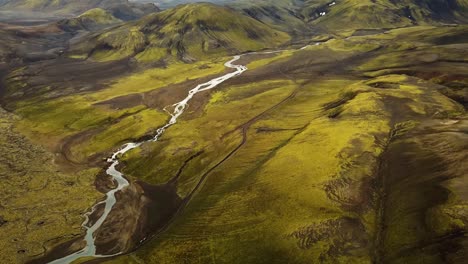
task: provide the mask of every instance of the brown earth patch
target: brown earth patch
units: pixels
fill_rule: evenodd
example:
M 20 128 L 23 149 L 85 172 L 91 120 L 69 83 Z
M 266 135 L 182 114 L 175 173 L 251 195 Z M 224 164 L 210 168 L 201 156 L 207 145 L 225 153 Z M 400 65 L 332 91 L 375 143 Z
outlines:
M 330 261 L 337 260 L 339 256 L 348 255 L 361 255 L 368 246 L 370 237 L 368 237 L 364 226 L 359 219 L 348 217 L 342 217 L 313 224 L 299 229 L 290 234 L 289 237 L 295 239 L 298 247 L 304 250 L 312 249 L 319 242 L 326 241 L 332 245 L 329 249 L 321 253 L 320 258 L 321 261 Z
M 117 204 L 116 204 L 99 230 L 95 233 L 97 250 L 97 254 L 109 255 L 124 252 L 129 252 L 140 246 L 159 230 L 164 227 L 180 205 L 183 200 L 176 193 L 176 189 L 170 185 L 154 186 L 141 182 L 132 182 L 129 187 L 120 192 L 116 193 Z M 54 248 L 43 257 L 30 261 L 29 263 L 39 264 L 46 263 L 73 253 L 84 247 L 83 236 L 70 241 L 66 242 Z M 90 216 L 90 224 L 94 223 L 102 213 L 102 207 L 98 207 L 94 213 Z
M 468 210 L 460 210 L 452 214 L 450 208 L 466 208 L 466 197 L 458 187 L 466 183 L 467 145 L 466 121 L 451 123 L 436 122 L 435 120 L 426 120 L 422 125 L 406 134 L 393 140 L 382 157 L 379 188 L 383 191 L 379 228 L 377 236 L 375 262 L 380 263 L 392 263 L 399 262 L 403 263 L 416 256 L 423 257 L 432 263 L 461 263 L 462 256 L 466 256 L 467 232 Z M 440 219 L 453 223 L 448 226 L 444 226 Z M 453 224 L 457 221 L 462 221 L 465 227 Z M 437 208 L 445 208 L 441 211 L 435 211 Z
M 43 97 L 49 99 L 65 96 L 73 93 L 77 93 L 100 90 L 108 86 L 113 78 L 131 73 L 134 69 L 134 65 L 128 60 L 124 60 L 108 62 L 101 62 L 82 61 L 65 58 L 59 58 L 52 61 L 43 61 L 30 64 L 19 74 L 15 75 L 8 75 L 4 81 L 8 82 L 27 84 L 21 91 L 8 91 L 2 99 L 4 104 L 10 109 L 14 108 L 14 102 L 21 100 L 26 100 L 29 98 Z

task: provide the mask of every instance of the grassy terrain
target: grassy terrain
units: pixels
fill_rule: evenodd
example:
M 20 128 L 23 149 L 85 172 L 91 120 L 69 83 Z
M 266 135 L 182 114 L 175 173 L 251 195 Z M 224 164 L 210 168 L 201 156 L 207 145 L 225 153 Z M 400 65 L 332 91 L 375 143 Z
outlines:
M 365 141 L 366 147 L 375 152 L 373 138 L 367 139 L 361 136 L 359 121 L 345 121 L 338 124 L 320 116 L 321 104 L 334 97 L 326 89 L 334 89 L 335 85 L 342 85 L 348 82 L 339 80 L 302 87 L 296 98 L 277 109 L 272 110 L 263 118 L 254 124 L 248 132 L 248 141 L 231 159 L 213 172 L 192 201 L 187 209 L 170 228 L 167 233 L 154 243 L 158 245 L 153 251 L 151 244 L 147 247 L 149 251 L 137 256 L 148 262 L 159 261 L 166 263 L 178 262 L 187 257 L 197 263 L 203 263 L 213 259 L 229 263 L 281 263 L 286 262 L 301 263 L 311 259 L 319 259 L 335 242 L 331 240 L 316 241 L 317 244 L 307 244 L 307 230 L 311 228 L 324 228 L 326 232 L 339 227 L 342 220 L 346 226 L 348 220 L 341 217 L 353 215 L 343 211 L 338 204 L 330 200 L 323 188 L 329 180 L 341 174 L 339 153 L 348 148 L 352 148 L 351 142 L 357 138 Z M 197 172 L 197 163 L 179 181 L 180 189 L 179 194 L 186 195 L 187 191 L 193 189 L 193 174 Z M 359 261 L 367 258 L 361 250 L 355 250 L 343 259 Z M 369 132 L 378 132 L 386 128 L 384 122 L 368 128 Z M 356 236 L 356 241 L 342 241 L 338 242 L 355 243 L 352 247 L 358 248 L 364 238 Z M 354 126 L 357 130 L 343 130 L 349 126 Z M 226 109 L 234 102 L 226 101 Z M 352 232 L 345 227 L 341 232 Z M 328 144 L 326 140 L 333 140 L 334 144 Z M 251 112 L 251 117 L 259 113 Z M 218 145 L 230 145 L 219 143 L 212 143 Z M 287 93 L 277 100 L 285 98 Z M 169 131 L 168 138 L 173 135 Z M 208 167 L 203 164 L 200 168 Z M 285 89 L 285 93 L 291 92 Z
M 2 246 L 0 261 L 6 263 L 23 263 L 27 260 L 40 255 L 59 244 L 82 235 L 80 225 L 83 220 L 82 214 L 92 206 L 102 195 L 95 190 L 94 181 L 101 168 L 96 168 L 88 163 L 81 167 L 75 163 L 85 163 L 95 155 L 98 161 L 110 150 L 129 140 L 151 133 L 167 120 L 167 114 L 161 110 L 165 105 L 152 108 L 142 104 L 128 108 L 108 102 L 117 97 L 154 91 L 169 86 L 184 83 L 189 86 L 193 85 L 193 80 L 212 75 L 219 75 L 225 71 L 223 64 L 226 59 L 221 58 L 217 60 L 191 64 L 174 64 L 169 68 L 150 69 L 131 76 L 115 79 L 98 92 L 76 94 L 55 99 L 35 97 L 14 104 L 18 118 L 1 110 L 1 149 L 4 154 L 0 160 L 0 174 L 2 178 L 1 229 L 0 241 Z M 23 78 L 14 79 L 8 87 L 14 93 L 28 85 Z M 182 87 L 180 93 L 185 93 L 186 88 Z M 13 73 L 20 74 L 23 68 Z M 45 148 L 54 152 L 50 153 Z
M 172 179 L 183 169 L 177 180 L 177 191 L 180 197 L 189 197 L 190 201 L 165 232 L 133 254 L 113 260 L 110 263 L 204 263 L 211 262 L 234 263 L 300 263 L 320 261 L 326 263 L 369 263 L 375 260 L 417 263 L 417 257 L 436 264 L 444 247 L 432 246 L 435 240 L 441 245 L 461 245 L 464 236 L 450 236 L 466 229 L 466 216 L 463 212 L 466 201 L 463 193 L 448 184 L 440 185 L 439 177 L 427 178 L 427 188 L 439 188 L 441 192 L 453 192 L 454 198 L 434 201 L 423 198 L 425 190 L 379 171 L 383 157 L 394 151 L 393 142 L 406 135 L 413 141 L 419 142 L 418 130 L 422 124 L 437 124 L 463 118 L 465 110 L 460 104 L 445 96 L 441 85 L 425 79 L 413 67 L 431 62 L 424 59 L 408 65 L 406 60 L 396 57 L 389 70 L 410 68 L 415 77 L 382 71 L 370 78 L 366 76 L 372 65 L 380 65 L 377 54 L 361 55 L 371 52 L 384 56 L 406 51 L 405 56 L 425 58 L 436 52 L 439 60 L 452 61 L 453 47 L 445 45 L 426 47 L 441 35 L 455 34 L 465 28 L 416 28 L 373 36 L 331 41 L 321 46 L 314 46 L 300 52 L 279 54 L 277 58 L 270 58 L 250 63 L 256 66 L 241 79 L 212 93 L 202 112 L 192 112 L 175 128 L 167 131 L 161 140 L 125 157 L 125 170 L 128 175 L 155 184 L 162 184 Z M 407 43 L 417 31 L 426 36 L 428 31 L 435 32 L 432 37 L 413 44 L 419 47 L 407 49 Z M 456 154 L 448 167 L 456 172 L 457 184 L 464 180 L 457 167 L 462 156 Z M 322 76 L 310 76 L 310 69 L 317 67 L 324 69 L 331 63 L 334 70 Z M 457 61 L 445 68 L 445 74 L 463 74 L 451 72 L 466 55 L 458 53 Z M 426 229 L 414 230 L 414 226 L 420 224 L 421 214 L 425 216 Z M 349 63 L 339 66 L 334 64 L 334 55 Z M 424 174 L 424 165 L 415 164 L 414 171 Z M 433 251 L 428 252 L 420 248 L 422 243 L 430 244 Z M 279 68 L 284 74 L 265 74 Z M 446 253 L 446 258 L 457 260 L 456 254 Z M 420 150 L 413 155 L 432 155 Z M 382 221 L 391 227 L 382 231 Z M 405 256 L 405 249 L 415 253 Z M 248 82 L 255 75 L 256 83 Z M 336 54 L 323 59 L 324 54 Z M 286 80 L 295 75 L 294 82 Z M 456 153 L 464 153 L 461 146 Z M 436 150 L 427 144 L 426 149 Z M 381 193 L 388 190 L 388 197 Z M 249 100 L 255 100 L 254 108 Z M 221 165 L 209 171 L 221 161 Z M 381 204 L 385 204 L 383 216 Z
M 44 251 L 64 242 L 81 235 L 82 214 L 92 206 L 101 195 L 96 191 L 94 185 L 95 175 L 100 169 L 88 169 L 64 172 L 54 163 L 55 156 L 19 134 L 13 125 L 18 121 L 18 117 L 0 109 L 0 147 L 2 154 L 0 158 L 0 187 L 2 191 L 0 195 L 0 262 L 5 263 L 22 263 L 34 256 L 41 255 Z
M 450 22 L 460 16 L 452 10 L 441 18 L 425 19 L 434 6 L 419 0 L 419 14 L 414 13 L 415 6 L 405 1 L 349 1 L 331 6 L 322 1 L 308 1 L 300 19 L 322 30 L 339 32 L 334 39 L 301 50 L 242 57 L 250 70 L 212 90 L 197 95 L 177 124 L 166 132 L 158 142 L 146 144 L 122 157 L 122 171 L 132 180 L 152 187 L 140 192 L 155 192 L 151 198 L 157 209 L 174 204 L 168 221 L 163 216 L 156 236 L 133 253 L 109 260 L 110 263 L 394 263 L 439 263 L 446 260 L 462 263 L 467 225 L 465 179 L 466 141 L 467 27 L 434 25 L 433 21 Z M 69 53 L 83 60 L 64 59 L 54 68 L 45 62 L 21 68 L 6 77 L 6 103 L 15 115 L 0 111 L 1 147 L 5 150 L 0 163 L 3 192 L 0 219 L 2 255 L 9 262 L 43 254 L 43 243 L 47 248 L 79 235 L 80 214 L 99 197 L 91 186 L 104 157 L 123 143 L 149 135 L 168 120 L 164 108 L 185 97 L 189 88 L 224 73 L 228 54 L 276 47 L 290 40 L 288 35 L 229 9 L 206 4 L 181 6 L 93 35 Z M 91 78 L 83 65 L 128 66 L 132 73 Z M 49 74 L 59 67 L 75 69 L 73 78 L 48 81 Z M 409 15 L 424 25 L 392 30 L 358 31 L 415 24 L 401 8 L 409 4 Z M 19 234 L 14 249 L 7 246 L 14 234 Z M 134 201 L 145 201 L 144 196 L 129 196 Z M 129 205 L 131 214 L 142 208 Z M 287 11 L 289 1 L 283 1 L 283 12 Z M 41 79 L 48 86 L 36 86 Z M 328 13 L 317 17 L 319 11 Z M 320 35 L 322 41 L 330 36 Z
M 268 82 L 255 84 L 246 86 L 234 87 L 227 93 L 222 93 L 222 99 L 212 100 L 203 111 L 206 118 L 197 118 L 190 122 L 183 121 L 178 125 L 179 129 L 167 133 L 177 133 L 174 139 L 153 144 L 156 149 L 150 152 L 147 158 L 143 159 L 138 155 L 131 154 L 127 157 L 129 165 L 127 170 L 129 174 L 136 176 L 152 183 L 163 183 L 168 181 L 170 177 L 174 176 L 184 160 L 199 151 L 212 151 L 218 155 L 223 152 L 224 145 L 217 142 L 224 134 L 238 125 L 248 121 L 252 117 L 266 110 L 271 103 L 280 100 L 288 95 L 294 87 L 292 83 L 286 81 L 282 82 Z M 247 91 L 253 95 L 240 99 L 230 99 L 230 94 L 239 94 L 243 96 L 241 91 Z M 231 104 L 225 105 L 225 101 L 231 101 Z M 231 144 L 227 143 L 227 150 L 229 150 Z M 154 178 L 155 173 L 161 177 Z M 256 90 L 261 93 L 255 94 Z M 206 126 L 208 129 L 201 129 Z M 209 162 L 216 162 L 215 159 Z M 193 182 L 193 178 L 188 180 Z M 233 123 L 224 123 L 228 121 Z M 208 164 L 204 165 L 208 168 Z M 165 146 L 166 148 L 160 149 Z
M 394 169 L 386 172 L 388 200 L 385 204 L 385 224 L 389 228 L 382 233 L 382 260 L 394 263 L 416 263 L 420 261 L 427 263 L 463 263 L 467 248 L 464 235 L 467 222 L 465 213 L 467 209 L 465 185 L 466 179 L 466 135 L 463 131 L 466 126 L 466 120 L 451 125 L 452 132 L 448 133 L 444 131 L 447 127 L 447 123 L 441 122 L 424 122 L 419 126 L 394 140 L 390 145 L 385 156 L 387 166 Z
M 189 83 L 194 80 L 207 76 L 221 74 L 225 69 L 223 62 L 217 60 L 212 62 L 203 62 L 191 64 L 176 63 L 165 69 L 158 68 L 145 70 L 141 72 L 115 80 L 104 89 L 89 93 L 76 94 L 55 99 L 23 101 L 15 105 L 16 112 L 25 118 L 18 123 L 19 128 L 27 135 L 36 141 L 44 143 L 51 149 L 64 152 L 72 161 L 81 163 L 96 155 L 105 153 L 129 140 L 133 140 L 150 133 L 166 122 L 168 115 L 162 110 L 166 105 L 160 105 L 154 108 L 150 107 L 142 101 L 137 101 L 134 106 L 120 105 L 112 101 L 134 95 L 143 96 L 147 94 L 149 98 L 160 89 L 167 86 Z M 167 105 L 175 102 L 177 97 L 181 97 L 188 87 L 184 87 L 167 92 L 175 96 L 173 101 L 168 101 Z M 116 135 L 117 130 L 120 136 Z

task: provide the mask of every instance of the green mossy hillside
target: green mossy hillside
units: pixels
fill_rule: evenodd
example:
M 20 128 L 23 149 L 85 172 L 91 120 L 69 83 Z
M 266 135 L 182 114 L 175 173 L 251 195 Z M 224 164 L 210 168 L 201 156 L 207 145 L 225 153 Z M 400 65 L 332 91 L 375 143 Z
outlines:
M 122 22 L 121 20 L 113 16 L 110 12 L 100 8 L 96 8 L 89 10 L 79 16 L 75 18 L 65 20 L 58 22 L 59 27 L 67 31 L 84 30 L 94 30 L 103 27 Z
M 184 61 L 190 61 L 199 60 L 211 56 L 222 56 L 250 51 L 276 47 L 288 41 L 290 37 L 285 33 L 273 29 L 249 17 L 237 13 L 231 9 L 210 4 L 189 4 L 148 16 L 134 23 L 129 23 L 94 36 L 71 48 L 71 54 L 85 54 L 95 60 L 114 60 L 134 56 L 140 61 L 148 62 L 157 61 L 169 57 L 175 57 Z
M 463 35 L 467 27 L 419 27 L 395 30 L 380 34 L 334 40 L 296 52 L 289 51 L 251 62 L 252 70 L 211 93 L 203 108 L 190 108 L 177 125 L 166 132 L 159 142 L 149 144 L 122 157 L 126 175 L 157 185 L 176 187 L 177 195 L 191 201 L 175 217 L 168 229 L 130 255 L 114 259 L 109 263 L 178 263 L 188 259 L 193 263 L 370 263 L 374 262 L 419 263 L 420 258 L 430 263 L 441 263 L 441 259 L 459 259 L 458 255 L 442 245 L 452 245 L 459 250 L 466 242 L 466 192 L 462 190 L 467 180 L 460 165 L 466 158 L 464 127 L 466 116 L 464 107 L 444 94 L 454 80 L 466 91 L 467 76 L 463 69 L 466 52 L 459 52 L 461 43 L 455 45 L 449 36 Z M 393 172 L 392 176 L 385 182 L 385 172 Z M 379 57 L 384 55 L 390 63 L 386 65 Z M 407 156 L 416 162 L 406 164 Z M 392 154 L 396 159 L 384 159 Z M 427 193 L 436 192 L 428 198 Z M 427 166 L 436 160 L 433 167 Z
M 175 210 L 172 221 L 161 224 L 168 227 L 132 254 L 109 260 L 113 263 L 321 263 L 358 263 L 385 262 L 418 263 L 419 258 L 431 263 L 441 263 L 441 256 L 453 260 L 457 255 L 438 245 L 447 243 L 457 249 L 466 242 L 466 183 L 461 166 L 466 153 L 465 138 L 463 97 L 468 87 L 466 26 L 418 26 L 387 31 L 379 30 L 364 36 L 351 29 L 347 35 L 299 50 L 289 50 L 274 54 L 244 56 L 239 63 L 247 65 L 249 70 L 210 91 L 196 94 L 178 123 L 166 131 L 159 141 L 146 144 L 122 157 L 121 168 L 130 179 L 155 185 L 188 202 Z M 224 64 L 230 57 L 220 56 L 215 59 L 188 63 L 166 60 L 166 64 L 155 68 L 145 65 L 128 75 L 109 77 L 94 89 L 85 89 L 72 79 L 64 85 L 62 80 L 38 88 L 36 79 L 47 79 L 51 68 L 32 65 L 17 70 L 6 77 L 7 95 L 16 94 L 6 103 L 21 119 L 14 121 L 16 130 L 55 152 L 57 161 L 74 168 L 102 164 L 105 157 L 123 143 L 153 134 L 169 117 L 164 111 L 187 95 L 188 89 L 226 72 Z M 245 36 L 244 28 L 254 26 L 240 19 L 235 26 L 221 19 L 232 12 L 228 9 L 218 17 L 207 17 L 205 13 L 220 9 L 211 5 L 182 6 L 94 36 L 102 44 L 86 55 L 95 60 L 119 59 L 126 57 L 151 61 L 174 57 L 190 62 L 199 53 L 200 58 L 260 47 L 248 42 L 229 42 L 235 49 L 220 48 L 201 52 L 202 46 L 191 46 L 187 39 L 208 26 L 209 40 Z M 57 237 L 69 231 L 45 229 L 34 218 L 25 230 L 38 230 L 37 242 L 50 238 L 41 232 Z M 41 159 L 40 153 L 17 165 L 42 163 L 48 166 L 50 159 Z M 151 46 L 158 39 L 180 40 L 181 46 L 165 43 Z M 22 187 L 22 178 L 15 177 L 3 182 Z M 23 208 L 25 201 L 18 197 L 9 208 Z M 48 193 L 28 194 L 27 199 L 50 197 Z M 97 172 L 88 170 L 82 178 L 87 183 Z M 171 201 L 155 197 L 155 204 L 166 205 Z M 16 155 L 3 155 L 15 166 Z M 396 171 L 386 182 L 383 171 Z M 62 177 L 62 173 L 44 172 L 51 177 Z M 76 71 L 75 79 L 85 76 L 82 69 Z M 30 167 L 22 165 L 18 170 L 21 175 Z M 56 200 L 44 200 L 42 209 Z M 80 64 L 113 65 L 87 61 Z M 36 186 L 37 182 L 29 179 L 23 182 Z M 416 161 L 408 164 L 405 159 Z M 112 63 L 128 63 L 124 60 Z
M 41 254 L 57 245 L 81 234 L 81 224 L 84 220 L 83 214 L 102 196 L 96 190 L 94 184 L 95 176 L 101 168 L 89 168 L 77 170 L 64 170 L 56 164 L 56 156 L 28 139 L 19 133 L 15 124 L 19 121 L 19 117 L 0 108 L 0 180 L 0 263 L 24 263 L 33 257 Z
M 423 0 L 419 1 L 403 0 L 338 0 L 334 1 L 326 0 L 307 0 L 303 1 L 287 0 L 261 0 L 253 1 L 242 0 L 238 1 L 226 1 L 225 4 L 251 17 L 281 30 L 290 32 L 297 37 L 301 37 L 306 32 L 314 34 L 318 31 L 327 33 L 352 29 L 371 29 L 392 28 L 419 25 L 453 23 L 466 23 L 468 19 L 468 2 L 464 0 Z
M 18 128 L 32 139 L 58 151 L 68 159 L 76 163 L 84 163 L 96 156 L 104 156 L 112 150 L 124 143 L 152 133 L 166 122 L 168 115 L 162 108 L 173 103 L 175 99 L 185 96 L 186 90 L 193 87 L 197 84 L 197 79 L 221 75 L 225 70 L 223 63 L 229 58 L 222 58 L 212 62 L 202 62 L 189 64 L 183 63 L 175 63 L 165 69 L 157 68 L 151 69 L 114 79 L 113 83 L 101 90 L 49 99 L 45 98 L 38 98 L 22 101 L 14 105 L 15 111 L 24 118 L 18 121 Z M 159 97 L 159 93 L 170 97 L 156 103 L 147 101 Z
M 400 0 L 396 1 L 378 0 L 344 0 L 342 1 L 335 1 L 335 5 L 326 5 L 317 9 L 309 15 L 311 25 L 328 30 L 336 31 L 346 29 L 374 29 L 404 27 L 415 25 L 420 25 L 449 23 L 466 22 L 468 18 L 467 2 L 465 0 L 453 1 L 447 1 L 443 0 L 435 1 L 416 1 Z
M 324 263 L 371 263 L 373 243 L 377 223 L 374 200 L 376 191 L 373 186 L 380 157 L 384 151 L 395 121 L 410 124 L 413 119 L 431 117 L 438 113 L 442 119 L 446 113 L 463 114 L 463 108 L 435 90 L 432 84 L 405 76 L 391 75 L 358 82 L 337 79 L 316 81 L 308 84 L 301 79 L 295 82 L 275 80 L 232 86 L 215 93 L 200 116 L 180 122 L 177 129 L 168 130 L 160 142 L 149 144 L 142 149 L 128 154 L 124 160 L 126 174 L 159 185 L 172 181 L 180 168 L 184 168 L 177 181 L 177 192 L 180 197 L 187 197 L 196 190 L 189 204 L 165 232 L 129 257 L 121 257 L 116 263 L 140 262 L 151 263 L 178 263 L 189 257 L 193 263 L 206 263 L 213 259 L 233 263 L 302 263 L 320 261 Z M 233 151 L 233 155 L 210 173 L 204 181 L 202 175 Z M 392 100 L 403 102 L 402 110 L 391 107 Z M 383 83 L 398 84 L 398 88 L 383 89 Z M 340 107 L 339 114 L 330 116 L 330 111 Z M 244 142 L 241 127 L 248 127 Z M 389 237 L 387 243 L 399 243 L 393 237 Z M 200 181 L 204 182 L 198 190 L 196 186 Z M 182 167 L 188 159 L 190 165 Z M 189 158 L 201 152 L 195 159 Z

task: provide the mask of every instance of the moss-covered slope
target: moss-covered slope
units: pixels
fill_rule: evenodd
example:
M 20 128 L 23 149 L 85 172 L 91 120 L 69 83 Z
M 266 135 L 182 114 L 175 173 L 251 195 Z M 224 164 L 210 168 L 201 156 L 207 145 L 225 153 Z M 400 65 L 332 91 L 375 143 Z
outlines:
M 71 53 L 85 55 L 97 60 L 113 60 L 133 56 L 140 61 L 157 61 L 169 57 L 176 57 L 184 61 L 192 61 L 215 55 L 220 56 L 248 51 L 275 47 L 288 41 L 290 37 L 285 33 L 273 29 L 249 17 L 240 14 L 230 9 L 210 4 L 189 4 L 148 16 L 134 23 L 129 23 L 96 35 L 73 47 Z
M 166 131 L 159 141 L 146 144 L 122 157 L 122 169 L 131 180 L 147 187 L 144 192 L 155 204 L 142 209 L 120 199 L 129 209 L 126 214 L 112 218 L 112 236 L 133 232 L 121 227 L 136 219 L 146 223 L 145 212 L 154 216 L 144 236 L 136 231 L 132 237 L 139 249 L 129 255 L 108 259 L 111 263 L 464 263 L 466 254 L 468 217 L 466 186 L 466 109 L 468 82 L 468 28 L 462 25 L 420 26 L 389 30 L 379 28 L 385 25 L 398 26 L 415 23 L 409 16 L 399 16 L 398 0 L 378 6 L 382 1 L 356 3 L 364 18 L 355 18 L 349 1 L 337 1 L 335 5 L 326 4 L 326 14 L 306 20 L 316 28 L 338 30 L 361 28 L 378 28 L 365 34 L 351 34 L 298 50 L 288 50 L 276 54 L 244 56 L 239 62 L 248 66 L 248 71 L 211 91 L 196 95 L 177 125 Z M 43 255 L 42 244 L 50 252 L 51 246 L 68 239 L 70 232 L 78 233 L 80 214 L 90 201 L 78 200 L 85 190 L 91 200 L 97 196 L 87 188 L 97 171 L 87 169 L 70 177 L 80 185 L 62 187 L 69 179 L 63 169 L 104 166 L 103 158 L 123 143 L 150 135 L 167 120 L 165 107 L 184 97 L 189 89 L 224 72 L 225 54 L 274 46 L 288 39 L 286 35 L 228 9 L 205 4 L 181 6 L 92 36 L 74 49 L 76 55 L 90 56 L 90 60 L 63 59 L 21 67 L 5 76 L 3 103 L 21 118 L 12 120 L 0 111 L 0 144 L 6 154 L 0 157 L 0 175 L 5 185 L 0 216 L 0 244 L 5 245 L 0 258 L 5 263 Z M 140 66 L 135 60 L 152 62 L 172 58 L 188 61 L 201 60 L 194 63 L 174 62 Z M 459 22 L 456 11 L 453 15 L 430 19 L 428 23 Z M 443 10 L 418 0 L 417 10 Z M 35 149 L 31 140 L 57 153 L 51 157 L 43 148 Z M 16 233 L 23 239 L 15 242 L 16 249 L 8 247 Z M 37 199 L 42 202 L 33 208 L 27 202 Z M 65 205 L 57 203 L 65 198 L 76 199 Z M 57 209 L 44 217 L 40 213 L 50 208 Z M 62 229 L 53 228 L 56 224 L 69 226 Z M 18 186 L 31 192 L 17 192 Z M 64 220 L 58 214 L 74 217 Z M 420 24 L 429 16 L 421 15 Z M 133 201 L 146 200 L 139 195 Z M 345 19 L 334 25 L 335 18 Z M 140 241 L 149 241 L 140 248 Z M 44 186 L 42 178 L 51 183 Z M 17 131 L 28 137 L 16 136 Z
M 89 10 L 77 17 L 63 20 L 58 22 L 59 27 L 67 31 L 84 30 L 94 30 L 114 24 L 121 22 L 123 21 L 113 16 L 110 12 L 100 8 L 95 8 L 90 10 Z
M 133 254 L 109 261 L 109 263 L 178 263 L 188 259 L 190 263 L 419 263 L 422 258 L 425 263 L 462 263 L 466 249 L 467 209 L 465 164 L 466 160 L 466 114 L 462 105 L 444 95 L 449 87 L 466 91 L 468 76 L 464 70 L 468 56 L 463 39 L 447 37 L 467 34 L 467 27 L 418 27 L 391 31 L 381 34 L 334 40 L 296 52 L 286 52 L 248 64 L 250 71 L 199 101 L 175 128 L 166 132 L 160 142 L 150 144 L 124 157 L 125 174 L 167 189 L 190 202 L 176 213 L 168 228 Z
M 465 0 L 451 1 L 442 0 L 436 1 L 415 1 L 399 0 L 395 1 L 379 0 L 362 0 L 360 1 L 352 0 L 333 1 L 334 5 L 329 3 L 312 10 L 305 14 L 306 18 L 310 20 L 311 25 L 330 30 L 365 28 L 388 28 L 401 27 L 415 25 L 449 23 L 466 22 L 468 17 L 467 3 Z
M 0 263 L 24 263 L 33 256 L 42 255 L 44 251 L 79 235 L 82 221 L 82 215 L 100 196 L 93 184 L 95 175 L 100 169 L 63 170 L 56 163 L 56 157 L 41 146 L 34 144 L 19 133 L 15 126 L 18 117 L 0 108 L 0 150 L 2 154 L 0 158 L 0 219 Z
M 374 28 L 391 28 L 415 25 L 466 22 L 468 18 L 468 4 L 466 0 L 437 0 L 433 1 L 425 0 L 420 1 L 400 0 L 391 1 L 387 0 L 310 0 L 302 1 L 284 0 L 278 1 L 262 0 L 260 1 L 237 1 L 226 3 L 229 5 L 258 20 L 282 29 L 292 31 L 296 33 L 319 30 L 332 31 L 351 29 Z

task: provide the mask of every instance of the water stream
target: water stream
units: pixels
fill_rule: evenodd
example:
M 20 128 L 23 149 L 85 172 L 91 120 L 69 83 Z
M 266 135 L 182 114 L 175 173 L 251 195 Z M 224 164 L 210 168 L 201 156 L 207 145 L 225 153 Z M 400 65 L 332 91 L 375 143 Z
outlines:
M 190 90 L 186 98 L 179 102 L 173 105 L 174 111 L 170 113 L 171 117 L 169 121 L 162 127 L 157 130 L 155 135 L 152 139 L 145 141 L 128 143 L 124 145 L 106 161 L 110 164 L 106 172 L 117 183 L 117 187 L 109 191 L 106 195 L 106 199 L 94 205 L 90 212 L 85 214 L 85 220 L 81 227 L 86 228 L 86 234 L 84 238 L 86 245 L 82 250 L 49 263 L 51 264 L 67 264 L 84 257 L 92 257 L 97 258 L 110 257 L 121 254 L 109 255 L 98 255 L 95 243 L 94 233 L 99 229 L 107 218 L 116 203 L 116 199 L 115 194 L 125 188 L 130 184 L 121 172 L 116 169 L 119 164 L 119 157 L 129 151 L 139 147 L 145 143 L 158 140 L 165 130 L 177 123 L 178 118 L 183 114 L 188 105 L 188 103 L 197 93 L 212 89 L 216 87 L 223 82 L 241 74 L 247 70 L 246 66 L 232 64 L 242 56 L 235 56 L 233 59 L 225 63 L 225 66 L 235 70 L 235 71 L 213 79 L 205 83 L 201 84 Z M 105 205 L 103 214 L 98 218 L 94 224 L 88 226 L 90 216 L 101 204 Z
M 113 255 L 98 255 L 95 243 L 94 233 L 100 228 L 107 218 L 112 209 L 116 203 L 116 199 L 115 194 L 120 191 L 129 186 L 130 184 L 123 174 L 116 169 L 119 164 L 119 157 L 124 154 L 148 142 L 152 142 L 157 141 L 164 132 L 170 127 L 177 123 L 178 118 L 182 115 L 187 107 L 189 102 L 197 93 L 212 89 L 216 87 L 220 84 L 232 78 L 240 75 L 248 69 L 247 66 L 232 64 L 240 59 L 242 55 L 238 55 L 224 64 L 228 68 L 235 69 L 235 71 L 213 79 L 205 83 L 200 84 L 191 90 L 189 92 L 186 98 L 172 106 L 174 111 L 168 112 L 171 116 L 170 120 L 162 127 L 157 130 L 155 135 L 152 139 L 144 141 L 128 143 L 124 145 L 106 161 L 110 164 L 106 172 L 117 183 L 117 187 L 109 191 L 106 195 L 106 199 L 94 205 L 90 212 L 85 214 L 85 220 L 81 227 L 86 228 L 86 234 L 84 238 L 86 245 L 84 248 L 77 252 L 51 262 L 49 264 L 67 264 L 84 257 L 102 258 L 116 256 L 122 253 L 118 253 Z M 101 204 L 105 204 L 104 210 L 103 214 L 99 217 L 94 224 L 88 227 L 89 217 Z M 271 54 L 283 52 L 287 50 L 277 50 L 275 51 L 252 52 L 244 55 L 255 54 Z M 308 48 L 310 45 L 298 49 L 301 50 Z

